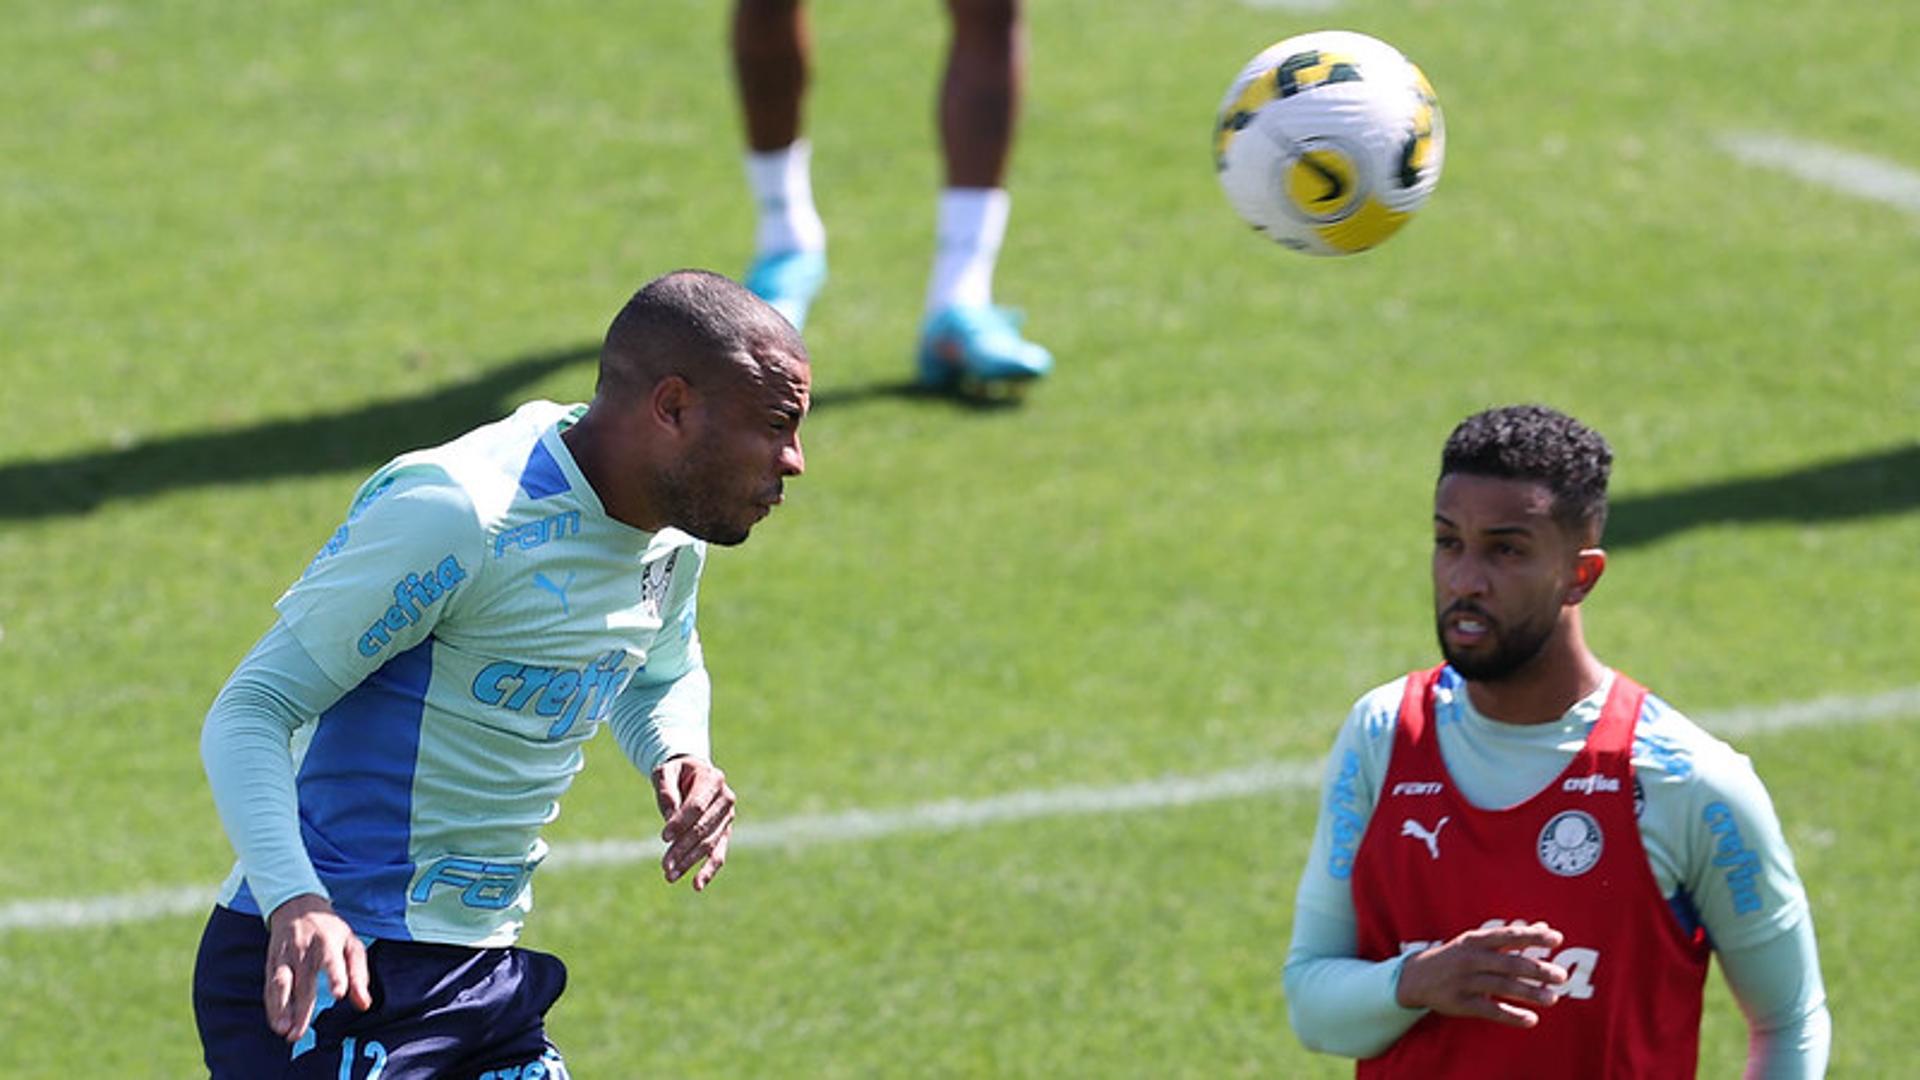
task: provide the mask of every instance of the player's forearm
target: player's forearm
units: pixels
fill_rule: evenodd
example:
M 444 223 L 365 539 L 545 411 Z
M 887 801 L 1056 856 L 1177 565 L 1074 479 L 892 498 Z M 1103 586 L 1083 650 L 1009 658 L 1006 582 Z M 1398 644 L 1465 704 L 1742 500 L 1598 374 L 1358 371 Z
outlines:
M 1804 916 L 1786 932 L 1754 945 L 1721 949 L 1717 955 L 1724 975 L 1750 1026 L 1747 1080 L 1799 1080 L 1824 1076 L 1830 1050 L 1831 1028 L 1811 917 Z
M 235 849 L 253 895 L 265 914 L 293 896 L 304 894 L 328 895 L 313 869 L 302 842 L 290 738 L 299 725 L 329 706 L 340 695 L 284 627 L 277 624 L 244 660 L 217 697 L 202 728 L 201 750 L 217 813 Z
M 1296 896 L 1294 926 L 1284 973 L 1284 985 L 1290 1022 L 1301 1042 L 1311 1050 L 1357 1058 L 1380 1055 L 1425 1014 L 1424 1010 L 1402 1008 L 1396 994 L 1404 957 L 1375 962 L 1355 956 L 1357 924 L 1346 884 L 1310 867 Z
M 290 898 L 305 893 L 327 895 L 310 863 L 300 837 L 293 765 L 281 707 L 269 692 L 247 682 L 234 682 L 222 691 L 208 715 L 202 734 L 202 756 L 218 815 L 239 858 L 250 887 L 264 913 Z
M 1368 1058 L 1383 1053 L 1425 1014 L 1424 1010 L 1402 1008 L 1394 997 L 1403 957 L 1377 962 L 1348 957 L 1302 955 L 1297 950 L 1288 958 L 1283 977 L 1290 1021 L 1301 1042 L 1311 1050 L 1355 1058 Z
M 1780 1028 L 1768 1030 L 1754 1029 L 1750 1030 L 1748 1062 L 1744 1077 L 1748 1080 L 1814 1080 L 1825 1076 L 1831 1043 L 1831 1019 L 1827 1007 L 1823 1003 L 1809 1014 Z
M 1397 708 L 1399 689 L 1375 692 L 1357 703 L 1329 756 L 1322 792 L 1341 792 L 1337 799 L 1324 794 L 1307 865 L 1295 898 L 1294 924 L 1283 978 L 1290 1022 L 1301 1042 L 1311 1050 L 1362 1059 L 1381 1054 L 1425 1014 L 1424 1010 L 1402 1008 L 1395 997 L 1403 958 L 1377 962 L 1356 957 L 1357 921 L 1349 877 L 1354 848 L 1366 831 L 1385 765 L 1384 753 L 1361 736 L 1369 717 L 1386 702 Z
M 660 764 L 673 757 L 688 756 L 711 761 L 709 723 L 711 684 L 704 666 L 698 666 L 665 684 L 629 686 L 616 702 L 610 721 L 615 735 L 626 755 L 642 773 L 650 775 Z

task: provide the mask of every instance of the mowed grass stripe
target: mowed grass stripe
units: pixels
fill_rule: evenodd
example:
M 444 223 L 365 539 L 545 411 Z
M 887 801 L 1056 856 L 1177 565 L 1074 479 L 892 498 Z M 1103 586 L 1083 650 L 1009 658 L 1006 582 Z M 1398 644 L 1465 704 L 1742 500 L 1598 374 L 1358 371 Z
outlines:
M 816 846 L 862 842 L 913 833 L 962 831 L 1012 822 L 1080 815 L 1104 815 L 1186 806 L 1274 793 L 1312 790 L 1318 785 L 1321 761 L 1313 759 L 1268 762 L 1199 776 L 1174 776 L 1105 787 L 1070 787 L 1019 792 L 973 800 L 945 800 L 890 810 L 854 810 L 739 824 L 735 833 L 734 848 L 797 851 Z M 203 884 L 94 897 L 10 902 L 0 907 L 0 932 L 59 930 L 121 925 L 205 911 L 215 889 Z M 1697 716 L 1702 726 L 1724 738 L 1733 739 L 1807 727 L 1821 727 L 1920 716 L 1920 685 L 1864 696 L 1831 696 L 1767 706 L 1744 707 Z M 664 848 L 657 840 L 615 839 L 556 845 L 545 866 L 548 870 L 629 865 L 659 858 Z
M 1880 202 L 1914 215 L 1920 215 L 1920 172 L 1878 157 L 1819 142 L 1776 133 L 1758 132 L 1728 132 L 1718 140 L 1725 151 L 1741 161 L 1782 172 L 1815 185 L 1855 197 Z

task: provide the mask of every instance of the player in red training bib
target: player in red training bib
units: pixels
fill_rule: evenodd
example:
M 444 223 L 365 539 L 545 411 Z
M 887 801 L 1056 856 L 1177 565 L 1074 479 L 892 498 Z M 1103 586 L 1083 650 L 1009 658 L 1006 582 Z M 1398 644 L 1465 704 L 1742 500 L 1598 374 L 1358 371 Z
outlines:
M 1300 887 L 1285 979 L 1291 1021 L 1308 1047 L 1357 1058 L 1360 1077 L 1689 1077 L 1695 1074 L 1706 961 L 1715 952 L 1751 1029 L 1748 1076 L 1822 1076 L 1831 1036 L 1809 907 L 1771 804 L 1748 760 L 1593 655 L 1585 643 L 1580 608 L 1607 568 L 1600 545 L 1612 451 L 1598 434 L 1551 408 L 1523 406 L 1489 410 L 1462 421 L 1447 441 L 1434 503 L 1433 578 L 1438 635 L 1446 663 L 1379 687 L 1358 702 L 1333 749 L 1311 858 Z

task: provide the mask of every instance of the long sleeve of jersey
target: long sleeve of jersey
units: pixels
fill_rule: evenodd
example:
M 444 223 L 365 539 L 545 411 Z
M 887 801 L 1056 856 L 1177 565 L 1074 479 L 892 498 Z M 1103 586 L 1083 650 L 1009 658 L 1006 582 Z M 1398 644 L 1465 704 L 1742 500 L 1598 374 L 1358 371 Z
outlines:
M 1404 957 L 1378 962 L 1357 958 L 1357 920 L 1348 883 L 1354 854 L 1365 832 L 1384 776 L 1386 757 L 1368 752 L 1369 730 L 1377 734 L 1383 718 L 1367 706 L 1372 696 L 1359 704 L 1340 733 L 1328 760 L 1322 787 L 1323 796 L 1305 874 L 1297 892 L 1292 938 L 1284 970 L 1284 987 L 1291 1026 L 1309 1050 L 1363 1059 L 1381 1054 L 1427 1012 L 1399 1006 L 1395 993 Z
M 1770 799 L 1747 759 L 1653 699 L 1636 736 L 1635 765 L 1647 794 L 1641 832 L 1657 881 L 1678 907 L 1697 912 L 1750 1029 L 1748 1077 L 1793 1078 L 1823 1075 L 1831 1031 L 1809 908 Z M 1328 760 L 1309 860 L 1297 891 L 1293 932 L 1283 976 L 1290 1021 L 1304 1045 L 1313 1050 L 1358 1058 L 1378 1056 L 1425 1014 L 1400 1007 L 1395 996 L 1401 958 L 1375 962 L 1356 958 L 1358 924 L 1348 877 L 1386 776 L 1403 682 L 1396 680 L 1362 697 L 1342 727 Z M 1449 772 L 1478 803 L 1508 806 L 1525 798 L 1562 768 L 1579 741 L 1547 724 L 1533 730 L 1493 727 L 1459 694 L 1436 705 L 1454 716 L 1441 730 Z M 1569 712 L 1569 720 L 1596 714 L 1604 689 Z
M 1681 864 L 1682 889 L 1694 899 L 1730 990 L 1747 1020 L 1750 1038 L 1746 1076 L 1751 1080 L 1796 1080 L 1824 1076 L 1830 1047 L 1830 1027 L 1812 917 L 1770 796 L 1745 756 L 1718 742 L 1693 755 L 1700 781 L 1686 785 L 1686 819 L 1693 824 L 1673 846 L 1673 857 Z
M 647 665 L 633 676 L 624 690 L 616 699 L 608 721 L 625 755 L 645 775 L 672 757 L 689 756 L 711 761 L 709 724 L 711 688 L 695 623 L 699 579 L 704 563 L 704 544 L 686 550 L 693 554 L 692 566 L 676 570 L 662 614 L 662 626 L 649 651 Z
M 443 552 L 433 538 L 448 534 L 471 538 L 459 552 L 474 566 L 479 543 L 470 506 L 455 488 L 435 482 L 437 473 L 416 469 L 410 473 L 381 475 L 361 489 L 344 525 L 277 604 L 281 617 L 236 669 L 210 709 L 202 731 L 202 756 L 220 818 L 263 916 L 294 895 L 328 895 L 305 849 L 299 820 L 294 741 L 299 733 L 386 660 L 387 656 L 426 639 L 446 605 L 403 594 L 388 596 L 386 582 L 405 581 L 409 568 L 430 567 Z M 377 641 L 368 630 L 367 604 L 352 605 L 346 599 L 365 600 L 372 595 Z M 384 621 L 377 606 L 389 603 Z
M 1309 1050 L 1360 1059 L 1379 1055 L 1425 1015 L 1425 1010 L 1402 1008 L 1396 998 L 1398 979 L 1405 957 L 1377 962 L 1353 958 L 1354 924 L 1347 923 L 1343 950 L 1337 920 L 1305 920 L 1297 923 L 1294 940 L 1289 952 L 1284 978 L 1290 1021 Z
M 330 680 L 284 625 L 277 622 L 237 667 L 213 703 L 202 728 L 201 753 L 218 814 L 264 915 L 286 901 L 302 894 L 328 895 L 304 850 L 300 831 L 291 741 L 296 731 L 339 699 L 345 691 Z
M 1747 1019 L 1750 1034 L 1746 1080 L 1814 1080 L 1825 1075 L 1830 1050 L 1831 1022 L 1825 999 L 1812 920 L 1805 917 L 1789 931 L 1756 944 L 1716 951 L 1725 979 Z

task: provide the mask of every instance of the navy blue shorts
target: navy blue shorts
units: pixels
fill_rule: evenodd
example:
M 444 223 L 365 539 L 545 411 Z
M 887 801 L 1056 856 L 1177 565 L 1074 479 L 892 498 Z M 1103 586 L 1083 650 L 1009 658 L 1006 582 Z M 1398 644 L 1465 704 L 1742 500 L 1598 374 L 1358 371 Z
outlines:
M 566 1067 L 545 1034 L 544 1015 L 565 989 L 566 969 L 555 956 L 515 947 L 486 949 L 377 939 L 368 950 L 372 1008 L 362 1013 L 346 1002 L 333 1002 L 323 975 L 319 1003 L 308 1035 L 293 1047 L 267 1027 L 263 1001 L 267 930 L 261 918 L 216 906 L 203 933 L 194 975 L 193 1001 L 205 1058 L 213 1080 L 267 1080 L 281 1077 L 320 1080 L 566 1080 Z

